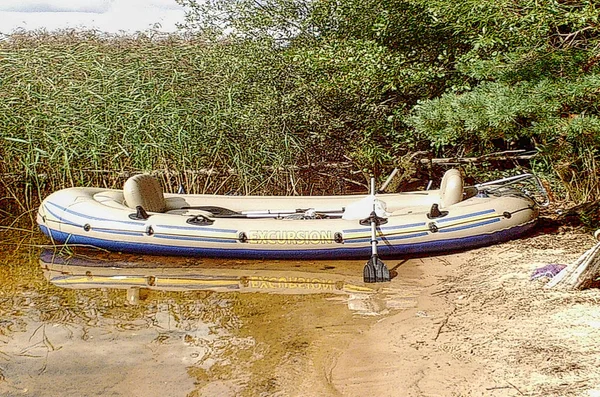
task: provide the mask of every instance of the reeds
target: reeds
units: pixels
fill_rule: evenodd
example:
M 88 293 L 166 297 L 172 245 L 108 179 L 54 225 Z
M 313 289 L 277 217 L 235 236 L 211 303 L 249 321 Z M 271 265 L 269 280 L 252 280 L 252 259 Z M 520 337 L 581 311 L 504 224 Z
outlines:
M 67 32 L 63 34 L 35 34 L 13 37 L 0 43 L 0 170 L 4 192 L 0 200 L 12 200 L 24 212 L 39 200 L 38 193 L 74 185 L 100 184 L 109 187 L 119 186 L 129 173 L 151 171 L 161 175 L 167 186 L 185 184 L 189 192 L 225 193 L 230 190 L 240 193 L 264 193 L 276 186 L 289 190 L 277 192 L 288 195 L 293 189 L 288 181 L 297 179 L 291 166 L 302 157 L 301 140 L 285 123 L 289 116 L 282 105 L 281 94 L 275 87 L 280 81 L 276 51 L 259 43 L 207 45 L 195 40 L 171 37 L 154 40 L 148 36 L 106 38 L 90 33 Z

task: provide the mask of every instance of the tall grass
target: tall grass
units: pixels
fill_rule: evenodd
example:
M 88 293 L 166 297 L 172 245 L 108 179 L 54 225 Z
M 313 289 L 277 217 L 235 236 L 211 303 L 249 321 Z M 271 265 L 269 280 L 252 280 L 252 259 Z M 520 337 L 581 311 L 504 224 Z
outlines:
M 26 210 L 39 200 L 38 193 L 72 185 L 103 184 L 110 187 L 119 185 L 128 174 L 143 171 L 152 171 L 161 175 L 169 188 L 184 182 L 190 192 L 208 191 L 217 193 L 231 190 L 241 193 L 264 193 L 276 188 L 287 194 L 298 188 L 298 176 L 291 165 L 302 163 L 304 143 L 285 121 L 290 117 L 276 85 L 281 84 L 280 61 L 274 49 L 260 43 L 206 45 L 199 41 L 174 37 L 156 40 L 146 36 L 108 38 L 86 33 L 67 32 L 63 34 L 42 34 L 16 35 L 0 44 L 0 169 L 2 174 L 3 200 L 19 197 L 21 209 Z

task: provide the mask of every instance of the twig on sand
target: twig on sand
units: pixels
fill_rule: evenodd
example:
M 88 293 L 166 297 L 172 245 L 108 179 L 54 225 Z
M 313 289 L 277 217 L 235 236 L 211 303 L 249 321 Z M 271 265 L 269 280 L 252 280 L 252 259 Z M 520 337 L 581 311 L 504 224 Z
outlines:
M 507 383 L 512 387 L 521 395 L 525 395 L 520 389 L 510 382 L 506 380 Z
M 438 328 L 435 337 L 432 339 L 436 342 L 439 337 L 444 326 L 445 327 L 446 326 L 449 320 L 450 316 L 451 316 L 455 313 L 456 309 L 456 307 L 454 307 L 451 311 L 444 319 L 440 324 Z
M 496 390 L 504 389 L 508 389 L 512 387 L 510 386 L 493 386 L 495 387 L 490 387 L 486 388 L 487 391 Z
M 556 288 L 566 290 L 579 290 L 587 288 L 594 283 L 594 278 L 597 274 L 600 268 L 600 242 L 583 254 L 574 262 L 568 265 L 559 273 L 555 276 L 546 284 L 546 288 Z

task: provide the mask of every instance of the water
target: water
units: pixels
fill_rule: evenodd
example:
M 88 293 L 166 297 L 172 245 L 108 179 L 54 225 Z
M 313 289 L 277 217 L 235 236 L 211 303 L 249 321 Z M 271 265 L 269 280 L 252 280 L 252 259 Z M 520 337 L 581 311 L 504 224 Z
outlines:
M 2 233 L 0 268 L 0 395 L 19 396 L 111 396 L 294 395 L 309 387 L 311 395 L 336 395 L 331 379 L 326 376 L 336 353 L 353 340 L 352 336 L 367 329 L 372 322 L 403 308 L 412 307 L 420 290 L 417 272 L 379 285 L 362 283 L 362 268 L 366 261 L 320 262 L 218 260 L 133 256 L 82 250 L 63 252 L 49 251 L 38 248 L 45 240 L 22 233 Z M 403 261 L 387 261 L 389 267 L 399 266 Z

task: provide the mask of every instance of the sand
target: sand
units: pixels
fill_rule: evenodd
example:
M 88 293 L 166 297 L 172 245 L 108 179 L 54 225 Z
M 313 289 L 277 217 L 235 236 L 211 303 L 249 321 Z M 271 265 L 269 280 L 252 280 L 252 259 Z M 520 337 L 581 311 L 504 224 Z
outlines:
M 597 242 L 589 233 L 546 224 L 539 228 L 537 234 L 518 240 L 421 262 L 413 260 L 408 267 L 399 266 L 398 279 L 409 273 L 421 272 L 423 289 L 415 306 L 381 319 L 337 353 L 330 367 L 325 369 L 336 392 L 347 396 L 600 396 L 600 292 L 596 290 L 567 292 L 544 288 L 549 278 L 530 280 L 535 269 L 551 263 L 569 264 Z

